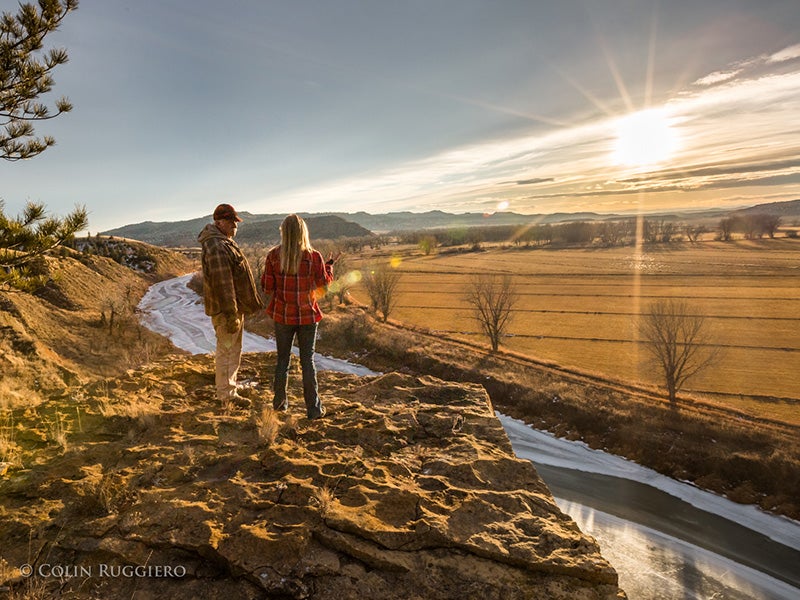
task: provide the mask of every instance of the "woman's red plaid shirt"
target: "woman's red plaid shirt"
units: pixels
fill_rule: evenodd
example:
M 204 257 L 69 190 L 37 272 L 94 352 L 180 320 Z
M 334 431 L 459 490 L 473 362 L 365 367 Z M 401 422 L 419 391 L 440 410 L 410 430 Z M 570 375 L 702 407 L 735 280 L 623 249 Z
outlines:
M 319 322 L 322 318 L 322 313 L 316 298 L 324 296 L 326 287 L 333 281 L 333 266 L 325 263 L 323 257 L 318 251 L 304 252 L 296 275 L 287 275 L 280 272 L 280 246 L 271 249 L 265 260 L 265 268 L 261 278 L 262 288 L 271 298 L 266 310 L 268 315 L 277 322 L 288 325 L 304 325 Z

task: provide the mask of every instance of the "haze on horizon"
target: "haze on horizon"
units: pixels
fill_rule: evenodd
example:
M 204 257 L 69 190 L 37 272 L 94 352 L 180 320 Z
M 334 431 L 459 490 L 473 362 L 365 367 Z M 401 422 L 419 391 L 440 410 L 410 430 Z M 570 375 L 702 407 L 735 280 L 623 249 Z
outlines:
M 0 195 L 7 213 L 18 214 L 27 201 L 44 202 L 53 213 L 68 213 L 77 203 L 88 206 L 92 232 L 143 221 L 175 221 L 207 215 L 222 200 L 250 213 L 427 211 L 544 213 L 590 211 L 601 213 L 738 206 L 800 198 L 800 5 L 794 0 L 625 1 L 417 0 L 403 3 L 311 0 L 293 3 L 244 1 L 231 5 L 215 2 L 84 0 L 45 45 L 66 47 L 71 62 L 55 71 L 54 96 L 67 95 L 76 108 L 70 113 L 37 125 L 37 133 L 54 135 L 58 144 L 33 160 L 0 164 Z M 16 12 L 16 2 L 0 0 L 0 11 Z

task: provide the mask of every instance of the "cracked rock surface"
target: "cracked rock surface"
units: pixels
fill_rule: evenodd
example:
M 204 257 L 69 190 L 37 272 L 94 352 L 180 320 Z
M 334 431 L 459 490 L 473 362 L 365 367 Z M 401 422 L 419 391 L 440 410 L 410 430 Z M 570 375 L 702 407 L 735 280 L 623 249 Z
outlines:
M 368 378 L 321 371 L 320 394 L 328 412 L 324 419 L 306 420 L 298 366 L 290 374 L 290 412 L 270 413 L 274 354 L 245 354 L 240 379 L 248 382 L 252 409 L 220 406 L 213 393 L 213 357 L 173 357 L 113 379 L 70 390 L 33 413 L 16 415 L 17 422 L 33 433 L 44 412 L 63 415 L 65 444 L 55 445 L 44 432 L 14 438 L 22 461 L 0 478 L 0 584 L 8 595 L 37 586 L 56 596 L 75 598 L 116 597 L 157 598 L 484 599 L 546 598 L 580 600 L 623 598 L 614 569 L 602 558 L 598 545 L 560 511 L 530 462 L 517 459 L 482 387 L 394 373 Z M 108 566 L 150 567 L 145 576 L 109 576 Z M 34 577 L 20 577 L 18 566 L 30 563 Z M 79 571 L 54 576 L 53 565 Z

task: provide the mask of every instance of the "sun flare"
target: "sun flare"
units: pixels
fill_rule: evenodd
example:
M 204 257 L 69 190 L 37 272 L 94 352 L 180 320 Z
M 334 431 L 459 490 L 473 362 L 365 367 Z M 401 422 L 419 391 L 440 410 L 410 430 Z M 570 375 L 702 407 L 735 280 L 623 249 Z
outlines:
M 630 166 L 646 166 L 666 162 L 674 155 L 679 146 L 678 134 L 666 112 L 658 109 L 650 109 L 631 114 L 619 119 L 615 126 L 616 137 L 614 146 L 613 157 L 615 163 Z

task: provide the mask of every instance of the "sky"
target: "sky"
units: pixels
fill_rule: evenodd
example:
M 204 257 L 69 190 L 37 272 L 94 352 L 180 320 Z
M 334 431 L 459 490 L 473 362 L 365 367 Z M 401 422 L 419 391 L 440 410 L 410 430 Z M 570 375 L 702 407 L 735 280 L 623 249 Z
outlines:
M 795 0 L 332 0 L 236 0 L 224 3 L 210 0 L 83 0 L 44 45 L 67 48 L 70 60 L 54 72 L 55 87 L 48 101 L 66 95 L 74 105 L 72 112 L 36 125 L 37 135 L 54 135 L 58 144 L 29 161 L 0 161 L 0 197 L 6 214 L 19 215 L 27 202 L 43 202 L 51 213 L 64 215 L 80 204 L 88 209 L 91 233 L 144 221 L 176 221 L 209 215 L 220 201 L 252 213 L 425 211 L 550 213 L 591 211 L 613 213 L 742 206 L 800 198 L 800 4 Z M 0 0 L 0 12 L 17 12 L 17 0 Z

